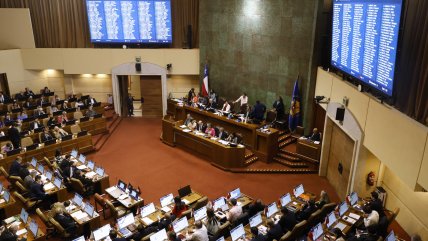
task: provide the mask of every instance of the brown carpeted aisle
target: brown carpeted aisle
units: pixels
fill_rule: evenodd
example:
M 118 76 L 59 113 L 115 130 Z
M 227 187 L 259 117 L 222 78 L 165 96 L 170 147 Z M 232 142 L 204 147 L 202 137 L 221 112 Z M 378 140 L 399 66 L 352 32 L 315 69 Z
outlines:
M 266 203 L 278 200 L 281 195 L 287 192 L 291 192 L 294 186 L 303 183 L 306 190 L 318 195 L 321 190 L 326 190 L 333 201 L 338 201 L 337 195 L 326 179 L 315 175 L 263 174 L 238 174 L 225 172 L 214 167 L 204 160 L 191 154 L 184 150 L 166 145 L 160 141 L 161 127 L 161 119 L 125 118 L 100 151 L 88 156 L 94 161 L 105 168 L 110 177 L 111 185 L 119 178 L 126 182 L 130 182 L 134 185 L 140 186 L 145 201 L 159 203 L 159 198 L 168 193 L 176 194 L 179 187 L 189 184 L 196 190 L 212 199 L 216 198 L 239 186 L 242 192 L 256 198 L 260 198 Z

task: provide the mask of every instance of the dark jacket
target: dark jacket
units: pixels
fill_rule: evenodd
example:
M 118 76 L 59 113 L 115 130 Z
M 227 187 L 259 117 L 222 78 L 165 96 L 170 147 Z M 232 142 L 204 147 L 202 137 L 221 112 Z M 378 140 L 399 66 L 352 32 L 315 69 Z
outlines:
M 295 213 L 291 212 L 286 213 L 288 214 L 282 216 L 279 221 L 278 223 L 279 223 L 281 227 L 284 232 L 289 231 L 291 231 L 297 223 L 297 221 Z
M 72 233 L 76 231 L 77 230 L 77 226 L 73 219 L 70 217 L 66 215 L 62 214 L 56 214 L 54 218 L 67 232 Z
M 283 233 L 281 226 L 279 224 L 275 224 L 272 228 L 271 227 L 267 233 L 267 241 L 273 241 L 274 239 L 278 240 L 282 237 Z
M 267 241 L 268 237 L 265 235 L 259 233 L 259 234 L 251 239 L 251 241 Z
M 21 164 L 20 164 L 15 160 L 14 160 L 11 165 L 9 171 L 9 175 L 15 176 L 19 176 L 21 168 Z
M 30 195 L 33 199 L 42 200 L 46 197 L 46 194 L 44 190 L 42 185 L 36 182 L 33 182 L 30 187 Z

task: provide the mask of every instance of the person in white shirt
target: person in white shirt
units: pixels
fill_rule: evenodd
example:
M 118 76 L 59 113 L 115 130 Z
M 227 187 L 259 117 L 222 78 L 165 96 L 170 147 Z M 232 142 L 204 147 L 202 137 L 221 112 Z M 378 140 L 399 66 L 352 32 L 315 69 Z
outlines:
M 246 113 L 248 105 L 248 97 L 246 93 L 245 92 L 235 101 L 233 102 L 235 103 L 240 102 L 240 109 L 241 113 Z
M 201 221 L 196 221 L 195 224 L 196 229 L 195 230 L 192 234 L 187 234 L 186 236 L 186 240 L 191 241 L 209 241 L 208 233 L 207 228 L 203 225 Z
M 228 221 L 232 223 L 235 221 L 242 215 L 243 211 L 241 206 L 237 205 L 237 200 L 233 198 L 229 200 L 233 206 L 234 207 L 230 208 L 226 215 Z
M 222 110 L 224 112 L 228 112 L 226 113 L 230 112 L 230 109 L 231 107 L 227 100 L 226 100 L 223 105 Z
M 379 221 L 379 215 L 377 211 L 373 210 L 372 209 L 370 206 L 365 206 L 363 209 L 365 214 L 364 215 L 364 225 L 367 229 L 370 226 L 377 225 Z

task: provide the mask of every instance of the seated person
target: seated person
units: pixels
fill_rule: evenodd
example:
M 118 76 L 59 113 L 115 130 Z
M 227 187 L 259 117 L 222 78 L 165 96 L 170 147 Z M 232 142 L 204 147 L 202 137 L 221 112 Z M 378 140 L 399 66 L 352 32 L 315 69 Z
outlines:
M 79 99 L 79 100 L 75 102 L 75 108 L 77 108 L 81 107 L 85 105 L 81 99 Z
M 186 235 L 186 240 L 189 241 L 209 241 L 208 233 L 207 228 L 203 225 L 201 221 L 200 220 L 195 222 L 195 229 L 193 233 L 189 234 Z
M 51 113 L 57 112 L 59 110 L 56 105 L 52 105 L 51 108 Z
M 47 86 L 45 87 L 44 87 L 43 91 L 42 89 L 42 94 L 47 94 L 51 92 L 49 88 Z
M 141 223 L 137 226 L 137 230 L 130 238 L 130 239 L 137 240 L 142 240 L 142 238 L 152 233 L 158 232 L 156 231 L 159 230 L 155 227 L 151 226 L 143 227 L 145 226 Z
M 317 128 L 314 128 L 313 131 L 312 135 L 308 138 L 312 141 L 321 141 L 321 136 Z
M 197 126 L 196 130 L 200 132 L 205 132 L 206 127 L 204 123 L 200 120 L 199 120 L 197 124 Z
M 11 118 L 10 114 L 8 112 L 5 118 L 4 117 L 4 122 L 5 126 L 11 126 L 14 122 L 15 124 L 15 120 Z
M 281 210 L 282 215 L 279 221 L 278 222 L 280 225 L 283 231 L 284 232 L 291 231 L 297 223 L 297 221 L 295 213 L 290 211 L 285 207 L 282 207 Z
M 43 106 L 43 104 L 48 103 L 48 102 L 43 95 L 36 103 L 38 106 Z
M 182 213 L 188 209 L 187 205 L 183 202 L 179 196 L 175 196 L 177 197 L 174 197 L 174 202 L 175 204 L 173 209 L 171 213 L 177 218 L 180 218 L 182 214 Z
M 253 109 L 250 114 L 250 118 L 254 120 L 255 123 L 259 123 L 264 120 L 264 116 L 266 111 L 266 106 L 263 104 L 258 100 L 257 99 L 255 106 L 254 104 Z
M 90 105 L 86 113 L 85 114 L 86 117 L 94 117 L 97 113 L 93 110 L 93 106 L 91 105 Z
M 250 241 L 267 241 L 267 236 L 262 234 L 263 233 L 260 233 L 257 227 L 251 227 L 251 232 L 253 237 L 252 238 Z
M 76 168 L 73 173 L 72 177 L 81 181 L 81 182 L 87 190 L 88 189 L 92 189 L 93 187 L 93 183 L 91 179 L 85 177 L 83 173 L 78 169 Z
M 39 105 L 35 111 L 34 109 L 34 116 L 38 117 L 36 116 L 38 116 L 46 114 L 45 113 L 42 107 L 40 106 Z
M 219 139 L 224 140 L 228 137 L 228 133 L 225 131 L 223 127 L 220 127 L 219 130 L 219 132 L 217 136 Z
M 207 123 L 206 130 L 205 128 L 205 133 L 211 136 L 211 137 L 215 137 L 216 135 L 215 130 L 211 125 L 211 123 Z
M 111 229 L 109 235 L 111 241 L 125 241 L 128 239 L 124 238 L 118 238 L 117 232 L 113 229 Z
M 9 170 L 9 175 L 12 176 L 19 176 L 19 173 L 22 166 L 22 163 L 23 161 L 21 156 L 18 156 L 12 163 Z
M 3 241 L 26 241 L 27 239 L 25 234 L 24 237 L 20 239 L 18 237 L 16 234 L 19 230 L 19 224 L 17 223 L 12 223 L 9 227 L 9 228 L 6 226 L 2 226 L 0 229 L 0 240 Z
M 59 139 L 63 137 L 68 135 L 68 133 L 64 130 L 63 129 L 58 127 L 59 126 L 55 126 L 53 132 L 53 133 L 55 137 L 55 138 Z
M 30 189 L 30 197 L 35 200 L 45 200 L 47 197 L 47 193 L 46 195 L 44 188 L 43 190 L 43 185 L 40 174 L 35 177 L 35 181 L 31 184 Z
M 47 125 L 50 126 L 57 124 L 57 120 L 54 118 L 53 114 L 49 114 L 49 119 L 48 117 Z
M 22 121 L 23 120 L 28 118 L 28 116 L 25 110 L 23 110 L 23 111 L 19 113 L 17 119 Z
M 302 221 L 303 220 L 307 220 L 313 212 L 315 212 L 317 209 L 315 205 L 315 201 L 312 199 L 310 199 L 310 200 L 306 202 L 302 208 L 302 209 L 298 214 L 298 220 Z
M 248 212 L 249 217 L 251 217 L 255 215 L 259 212 L 263 211 L 265 209 L 265 205 L 262 203 L 261 199 L 258 199 L 251 204 L 250 204 L 247 212 Z
M 225 140 L 229 142 L 231 142 L 236 138 L 236 134 L 233 132 L 232 134 L 231 132 Z
M 60 106 L 59 109 L 62 110 L 67 110 L 69 108 L 68 103 L 68 101 L 64 101 Z
M 382 201 L 381 201 L 377 192 L 373 191 L 372 193 L 371 191 L 371 198 L 369 204 L 372 210 L 374 210 L 378 212 L 380 218 L 381 217 L 385 216 L 385 213 L 383 207 Z
M 270 241 L 276 240 L 280 240 L 283 234 L 284 234 L 282 229 L 280 225 L 279 224 L 275 224 L 273 220 L 271 219 L 270 218 L 267 222 L 267 229 L 268 227 L 267 236 L 267 240 Z
M 196 120 L 192 119 L 194 120 L 191 120 L 187 126 L 190 130 L 195 131 L 197 127 L 197 123 Z
M 86 105 L 92 105 L 97 103 L 96 99 L 89 95 L 86 101 Z
M 379 237 L 379 236 L 377 233 L 377 225 L 374 225 L 369 227 L 368 226 L 367 231 L 366 231 L 362 233 L 356 234 L 355 235 L 348 238 L 347 241 L 377 241 Z
M 210 98 L 209 100 L 208 98 L 208 102 L 206 106 L 206 109 L 215 109 L 217 106 L 215 102 Z
M 24 92 L 24 96 L 28 97 L 33 96 L 34 96 L 34 94 L 32 90 L 31 90 L 27 87 L 26 87 Z
M 49 128 L 47 127 L 45 127 L 44 131 L 41 135 L 41 141 L 44 142 L 54 139 L 50 133 L 49 132 Z
M 21 106 L 15 101 L 17 100 L 15 100 L 12 105 L 11 108 L 11 110 L 14 110 L 21 109 Z
M 37 175 L 38 174 L 36 170 L 31 170 L 30 174 L 26 176 L 23 180 L 24 181 L 24 185 L 28 190 L 31 186 L 31 185 L 35 180 L 35 178 Z
M 56 105 L 56 102 L 60 100 L 61 99 L 57 96 L 59 95 L 55 95 L 51 100 L 51 105 Z
M 30 123 L 30 130 L 33 130 L 41 127 L 45 127 L 43 125 L 37 117 L 33 122 Z
M 64 110 L 62 113 L 62 115 L 59 115 L 57 119 L 57 123 L 60 124 L 66 124 L 66 123 L 68 120 L 67 114 Z
M 322 208 L 325 204 L 330 203 L 330 200 L 328 195 L 326 191 L 322 190 L 320 194 L 320 199 L 315 203 L 317 208 L 320 209 Z
M 230 204 L 231 202 L 232 206 L 226 214 L 227 220 L 232 223 L 236 221 L 242 214 L 243 213 L 242 206 L 238 205 L 236 199 L 232 198 L 231 200 L 230 198 Z
M 331 231 L 331 232 L 334 236 L 336 238 L 333 240 L 338 241 L 345 241 L 345 236 L 342 231 L 338 228 L 333 228 Z
M 207 211 L 207 217 L 205 225 L 209 234 L 212 236 L 216 235 L 217 231 L 218 231 L 220 226 L 220 222 L 216 218 L 214 210 L 212 208 L 208 208 Z
M 378 212 L 372 209 L 370 205 L 367 205 L 363 207 L 364 215 L 363 214 L 364 220 L 364 224 L 365 228 L 368 228 L 370 226 L 377 226 L 377 225 L 379 222 L 379 216 Z
M 192 116 L 189 114 L 188 113 L 186 119 L 183 124 L 187 126 L 189 126 L 187 125 L 193 121 L 193 120 Z
M 159 220 L 158 225 L 158 230 L 164 229 L 164 228 L 168 230 L 170 225 L 171 225 L 172 222 L 175 217 L 173 219 L 169 213 L 165 213 L 164 217 Z
M 3 146 L 2 145 L 1 152 L 1 153 L 5 154 L 10 151 L 14 149 L 13 145 L 11 145 L 13 144 L 9 142 L 7 143 Z
M 222 111 L 228 113 L 230 112 L 231 107 L 227 100 L 226 99 L 221 110 Z
M 240 133 L 236 133 L 234 137 L 231 142 L 238 145 L 239 144 L 243 144 L 243 138 L 241 134 Z
M 24 180 L 26 176 L 30 174 L 29 169 L 28 171 L 29 164 L 27 162 L 23 162 L 25 163 L 22 163 L 19 173 L 19 177 L 20 176 L 22 180 Z
M 168 235 L 168 241 L 182 241 L 181 238 L 177 237 L 176 233 L 173 231 L 169 231 L 167 235 Z
M 55 210 L 55 215 L 53 215 L 53 217 L 65 230 L 67 232 L 71 234 L 74 234 L 77 230 L 78 227 L 76 222 L 69 216 L 65 214 L 64 213 L 64 209 L 57 207 Z
M 25 101 L 22 107 L 26 109 L 30 108 L 32 105 L 33 104 L 29 101 L 32 100 L 30 98 L 26 101 Z

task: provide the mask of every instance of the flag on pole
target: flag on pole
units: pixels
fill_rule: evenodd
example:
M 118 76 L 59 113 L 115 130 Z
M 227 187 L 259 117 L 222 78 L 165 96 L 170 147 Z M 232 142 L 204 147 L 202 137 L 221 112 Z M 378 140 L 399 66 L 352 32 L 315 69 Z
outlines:
M 300 126 L 301 121 L 300 106 L 300 98 L 298 84 L 299 76 L 298 76 L 295 82 L 293 91 L 292 95 L 292 99 L 290 108 L 289 117 L 289 129 L 292 131 L 294 131 L 299 124 Z
M 208 77 L 208 64 L 206 64 L 204 70 L 204 77 L 202 83 L 202 92 L 203 96 L 208 96 L 209 94 Z

